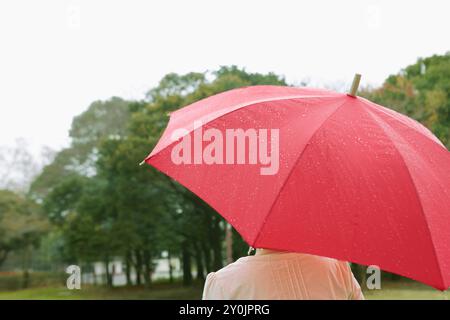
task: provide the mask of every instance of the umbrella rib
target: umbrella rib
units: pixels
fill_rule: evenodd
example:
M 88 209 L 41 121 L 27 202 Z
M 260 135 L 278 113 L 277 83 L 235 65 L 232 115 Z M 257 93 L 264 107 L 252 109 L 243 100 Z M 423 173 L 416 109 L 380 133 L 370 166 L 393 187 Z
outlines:
M 337 95 L 322 96 L 316 95 L 298 95 L 300 96 L 278 97 L 267 99 L 262 99 L 253 101 L 249 103 L 243 103 L 235 105 L 232 110 L 219 115 L 216 117 L 210 119 L 201 125 L 202 127 L 217 119 L 231 114 L 240 110 L 244 108 L 250 107 L 260 103 L 270 102 L 277 101 L 286 101 L 298 99 L 323 98 L 335 98 L 339 96 Z M 144 162 L 155 156 L 173 144 L 181 140 L 196 129 L 189 129 L 187 133 L 176 140 L 172 142 L 160 149 L 157 153 L 148 155 L 143 161 Z M 169 121 L 169 123 L 175 113 L 173 112 Z M 162 138 L 166 133 L 165 131 L 162 135 Z M 158 146 L 156 144 L 155 148 Z
M 409 124 L 404 119 L 395 117 L 394 115 L 384 110 L 384 109 L 388 109 L 387 108 L 377 104 L 367 99 L 364 99 L 367 104 L 367 106 L 373 109 L 377 110 L 395 121 L 405 126 L 421 135 L 428 140 L 435 144 L 437 144 L 441 147 L 442 147 L 446 150 L 447 150 L 441 141 L 438 139 L 435 140 L 429 136 L 425 135 L 424 133 L 413 127 Z M 409 119 L 418 123 L 416 124 L 424 128 L 430 135 L 434 135 L 433 134 L 429 129 L 413 119 Z M 398 113 L 399 117 L 404 116 L 402 117 L 406 117 L 406 116 L 394 110 L 390 109 L 390 111 Z
M 265 217 L 253 242 L 251 246 L 255 247 L 258 239 L 273 209 L 285 187 L 293 172 L 306 150 L 310 144 L 308 142 L 299 155 L 296 160 L 289 172 L 280 189 L 280 190 L 272 203 Z M 328 120 L 350 100 L 346 97 L 342 104 L 341 104 L 327 117 L 313 133 L 308 141 L 312 140 L 314 137 L 321 129 Z
M 399 155 L 402 161 L 403 165 L 406 170 L 408 174 L 409 179 L 413 187 L 415 192 L 414 192 L 420 205 L 420 211 L 422 214 L 427 228 L 431 243 L 433 251 L 436 261 L 440 277 L 443 285 L 446 286 L 445 282 L 439 261 L 440 261 L 434 245 L 434 242 L 431 230 L 428 221 L 426 217 L 421 198 L 417 189 L 415 182 L 402 154 L 398 148 L 395 142 L 390 138 L 386 129 L 380 122 L 381 120 L 378 115 L 374 114 L 373 111 L 367 109 L 362 106 L 362 107 L 366 112 L 374 121 L 379 128 L 383 131 L 386 136 L 391 142 L 394 148 Z M 382 122 L 387 126 L 409 146 L 409 142 L 405 139 L 398 133 L 396 132 L 394 128 L 387 123 Z

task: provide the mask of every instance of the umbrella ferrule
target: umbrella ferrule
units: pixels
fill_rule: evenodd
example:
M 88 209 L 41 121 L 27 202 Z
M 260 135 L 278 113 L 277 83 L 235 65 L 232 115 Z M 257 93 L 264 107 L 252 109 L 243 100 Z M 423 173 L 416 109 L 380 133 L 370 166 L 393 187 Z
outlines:
M 356 97 L 356 94 L 360 83 L 361 75 L 362 74 L 355 74 L 351 87 L 350 91 L 347 95 L 351 97 Z

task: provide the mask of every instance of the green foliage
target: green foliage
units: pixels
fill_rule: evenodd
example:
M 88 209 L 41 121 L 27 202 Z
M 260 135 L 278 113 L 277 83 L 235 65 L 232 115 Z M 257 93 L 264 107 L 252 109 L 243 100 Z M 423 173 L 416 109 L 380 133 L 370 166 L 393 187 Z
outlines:
M 62 224 L 64 220 L 67 216 L 74 212 L 83 193 L 83 188 L 87 182 L 88 178 L 74 174 L 70 174 L 53 188 L 47 196 L 44 201 L 43 207 L 51 222 L 58 224 Z
M 11 251 L 16 251 L 21 250 L 30 246 L 37 246 L 40 235 L 48 229 L 46 221 L 40 213 L 39 208 L 36 203 L 10 191 L 6 190 L 0 190 L 0 265 L 4 262 Z

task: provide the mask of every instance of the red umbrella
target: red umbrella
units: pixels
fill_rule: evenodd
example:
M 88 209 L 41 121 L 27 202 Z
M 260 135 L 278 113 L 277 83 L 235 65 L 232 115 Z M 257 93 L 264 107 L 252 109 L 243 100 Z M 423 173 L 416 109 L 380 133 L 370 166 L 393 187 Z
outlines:
M 324 90 L 274 86 L 254 86 L 227 91 L 199 101 L 172 113 L 167 127 L 159 142 L 145 161 L 190 189 L 220 213 L 242 236 L 249 246 L 314 254 L 367 265 L 377 265 L 384 270 L 405 276 L 444 290 L 450 286 L 450 153 L 430 131 L 414 120 L 362 98 Z

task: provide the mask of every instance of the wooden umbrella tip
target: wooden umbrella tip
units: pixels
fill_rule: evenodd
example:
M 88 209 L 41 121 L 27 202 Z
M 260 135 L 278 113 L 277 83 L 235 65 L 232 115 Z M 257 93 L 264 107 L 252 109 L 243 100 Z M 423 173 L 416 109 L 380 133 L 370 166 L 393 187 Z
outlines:
M 361 74 L 355 74 L 349 93 L 346 94 L 351 97 L 356 97 L 356 95 L 360 82 L 361 78 Z

